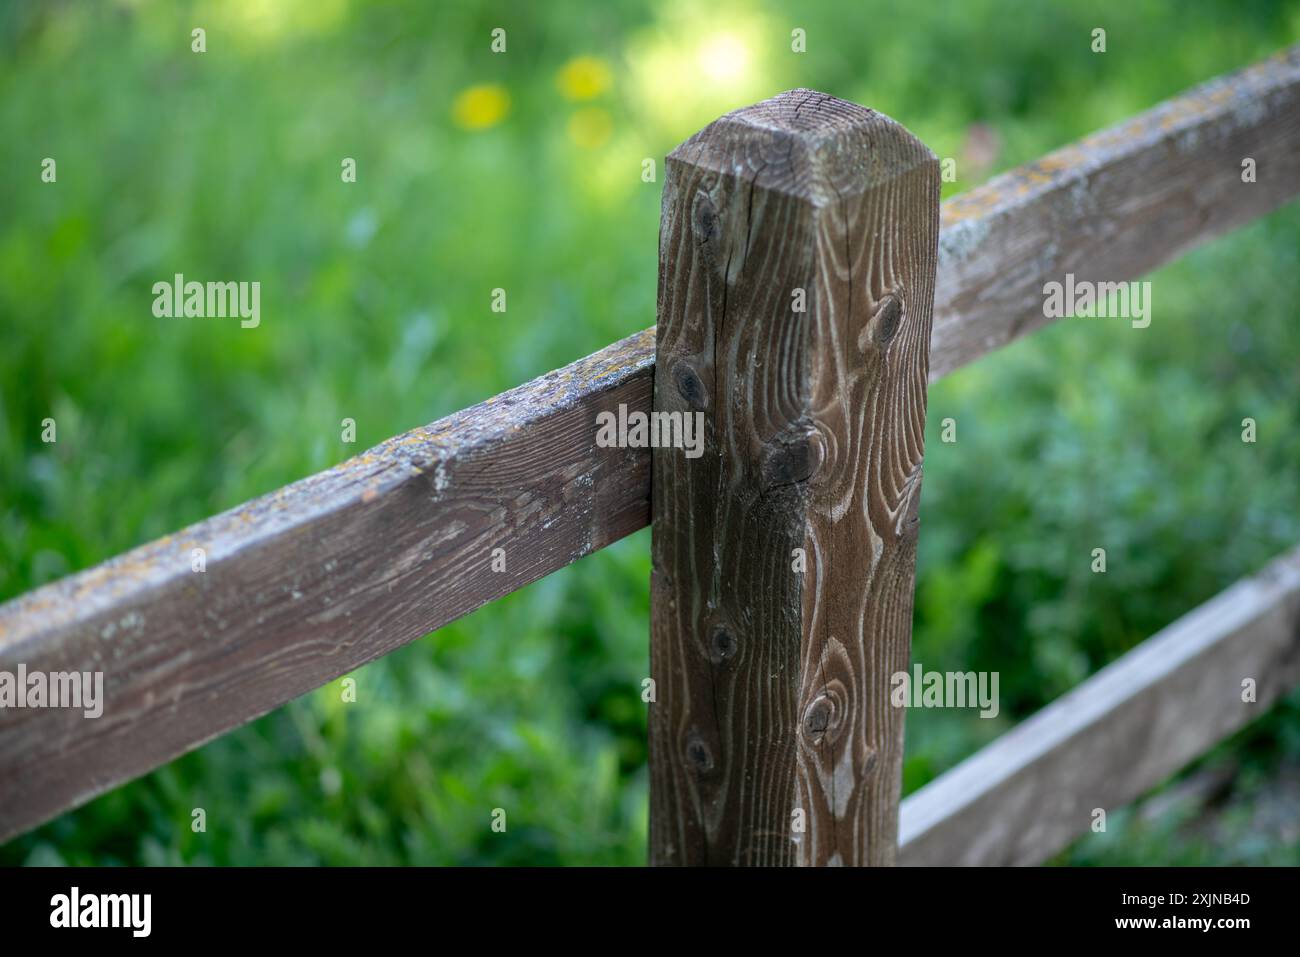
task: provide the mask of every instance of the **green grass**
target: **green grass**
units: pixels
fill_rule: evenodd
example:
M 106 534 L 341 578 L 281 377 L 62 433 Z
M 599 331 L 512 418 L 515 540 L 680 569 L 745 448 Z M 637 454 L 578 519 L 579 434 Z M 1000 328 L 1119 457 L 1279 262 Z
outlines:
M 244 0 L 226 3 L 12 4 L 0 17 L 0 589 L 3 600 L 347 458 L 359 450 L 559 366 L 652 323 L 662 155 L 719 113 L 794 86 L 810 86 L 887 111 L 959 166 L 953 192 L 1300 39 L 1300 14 L 1284 1 L 1178 6 L 1135 1 L 1077 4 L 753 3 L 451 4 Z M 910 791 L 1300 537 L 1300 327 L 1300 211 L 1292 205 L 1157 272 L 1150 329 L 1097 320 L 1066 320 L 943 381 L 931 391 L 914 654 L 927 668 L 999 670 L 1004 704 L 996 721 L 937 711 L 909 714 L 905 785 Z M 337 682 L 1 848 L 2 863 L 638 863 L 644 859 L 648 534 L 644 532 L 360 670 L 357 703 L 342 703 Z M 1107 834 L 1086 837 L 1062 860 L 1076 863 L 1298 861 L 1298 838 L 1260 822 L 1272 786 L 1300 765 L 1300 716 L 1287 705 L 1202 762 L 1237 769 L 1228 787 L 1153 824 L 1117 808 Z M 179 272 L 191 278 L 262 281 L 262 326 L 242 331 L 234 321 L 154 319 L 150 286 Z M 467 129 L 455 120 L 458 95 L 483 83 L 505 91 L 510 110 L 487 129 Z M 592 100 L 567 99 L 555 77 L 579 55 L 607 63 L 613 81 Z M 973 123 L 996 130 L 1001 149 L 986 170 L 962 146 Z M 1108 574 L 1090 574 L 1089 553 L 1107 547 Z M 1089 52 L 1092 27 L 1108 29 L 1108 53 Z M 488 51 L 490 30 L 508 29 L 507 54 Z M 206 27 L 208 53 L 189 52 L 192 27 Z M 1240 442 L 1242 417 L 1259 421 L 1259 442 Z M 39 182 L 42 158 L 58 160 L 58 183 Z M 339 441 L 343 417 L 357 420 L 357 445 Z M 790 53 L 792 28 L 807 30 L 808 53 Z M 340 182 L 341 158 L 357 159 L 357 183 Z M 939 423 L 956 418 L 958 442 L 940 442 Z M 641 181 L 643 158 L 660 160 L 657 182 Z M 57 419 L 58 443 L 40 442 L 45 417 Z M 507 289 L 507 313 L 490 311 L 492 289 Z M 191 811 L 206 810 L 207 832 L 191 832 Z M 493 809 L 506 809 L 507 832 L 491 831 Z

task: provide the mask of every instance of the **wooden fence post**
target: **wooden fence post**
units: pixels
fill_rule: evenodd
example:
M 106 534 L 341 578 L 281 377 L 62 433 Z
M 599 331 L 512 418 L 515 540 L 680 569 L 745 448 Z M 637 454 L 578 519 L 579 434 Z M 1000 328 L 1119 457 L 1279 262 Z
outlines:
M 929 351 L 939 223 L 939 172 L 936 157 L 904 128 L 879 113 L 812 91 L 796 90 L 724 116 L 679 146 L 668 158 L 661 219 L 654 411 L 703 421 L 703 450 L 657 447 L 652 454 L 653 541 L 651 667 L 656 693 L 650 708 L 650 859 L 655 865 L 888 864 L 895 862 L 904 710 L 890 706 L 890 675 L 908 670 Z

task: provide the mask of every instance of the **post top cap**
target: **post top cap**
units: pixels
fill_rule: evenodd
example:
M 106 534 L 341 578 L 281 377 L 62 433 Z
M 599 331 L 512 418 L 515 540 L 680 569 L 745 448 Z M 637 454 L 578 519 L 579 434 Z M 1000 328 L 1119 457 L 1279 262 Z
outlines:
M 752 180 L 758 186 L 798 197 L 820 206 L 866 190 L 925 163 L 938 163 L 933 153 L 904 127 L 883 113 L 810 89 L 795 89 L 728 113 L 687 139 L 668 155 L 672 161 Z

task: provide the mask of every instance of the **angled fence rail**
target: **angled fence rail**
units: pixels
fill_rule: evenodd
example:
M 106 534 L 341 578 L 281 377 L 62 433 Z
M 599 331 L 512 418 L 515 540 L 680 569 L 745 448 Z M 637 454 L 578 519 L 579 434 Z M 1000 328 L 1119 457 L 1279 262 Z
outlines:
M 1093 809 L 1122 807 L 1258 716 L 1300 682 L 1300 548 L 1277 559 L 1256 576 L 1242 580 L 1158 633 L 952 770 L 902 801 L 899 862 L 903 864 L 1015 865 L 1040 863 L 1062 849 L 1091 823 Z M 1253 700 L 1243 698 L 1243 681 L 1253 681 Z
M 938 205 L 924 148 L 882 115 L 805 90 L 730 115 L 679 149 L 670 163 L 661 242 L 660 342 L 652 328 L 491 400 L 395 438 L 343 464 L 0 606 L 0 671 L 105 672 L 103 717 L 56 709 L 0 708 L 0 841 L 32 827 L 652 522 L 651 473 L 655 471 L 652 672 L 662 689 L 651 713 L 652 859 L 662 863 L 1028 863 L 1046 858 L 1089 824 L 1077 809 L 1131 799 L 1242 724 L 1251 715 L 1209 680 L 1258 670 L 1261 706 L 1297 682 L 1297 554 L 1196 610 L 905 802 L 897 805 L 903 718 L 890 713 L 880 679 L 907 656 L 926 384 L 1043 325 L 1042 286 L 1065 275 L 1112 282 L 1139 276 L 1214 236 L 1273 210 L 1300 192 L 1300 48 L 1296 46 Z M 597 444 L 596 415 L 618 409 L 705 413 L 709 453 L 697 462 Z M 818 558 L 826 548 L 863 558 L 861 578 Z M 724 553 L 741 580 L 729 591 L 715 568 Z M 798 548 L 808 560 L 801 571 L 770 559 Z M 791 310 L 794 287 L 809 294 L 806 314 Z M 1242 183 L 1242 158 L 1256 161 L 1256 182 Z M 764 515 L 760 537 L 740 515 Z

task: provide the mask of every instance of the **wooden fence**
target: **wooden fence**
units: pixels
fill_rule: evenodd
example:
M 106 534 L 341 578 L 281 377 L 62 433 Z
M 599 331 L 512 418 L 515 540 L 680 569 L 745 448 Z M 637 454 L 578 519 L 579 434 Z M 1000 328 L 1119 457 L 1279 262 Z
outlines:
M 0 840 L 33 827 L 653 522 L 650 742 L 650 861 L 668 864 L 1039 863 L 1089 827 L 1090 809 L 1130 801 L 1249 720 L 1300 680 L 1300 549 L 1194 611 L 900 804 L 904 710 L 889 705 L 889 675 L 908 668 L 927 384 L 1044 324 L 1043 284 L 1065 277 L 1114 283 L 1141 275 L 1206 240 L 1273 210 L 1300 191 L 1300 47 L 1294 47 L 939 204 L 938 160 L 904 128 L 879 113 L 799 89 L 719 119 L 668 156 L 661 229 L 658 325 L 565 368 L 381 445 L 338 466 L 0 606 L 0 670 L 105 673 L 103 717 L 65 709 L 0 709 Z M 598 444 L 597 414 L 619 409 L 704 417 L 703 455 Z M 1242 704 L 1238 680 L 1256 678 L 1258 703 Z M 1256 181 L 1243 183 L 1243 158 L 1255 160 Z M 509 554 L 504 572 L 492 567 L 497 548 Z M 205 571 L 193 571 L 194 549 L 204 549 Z

